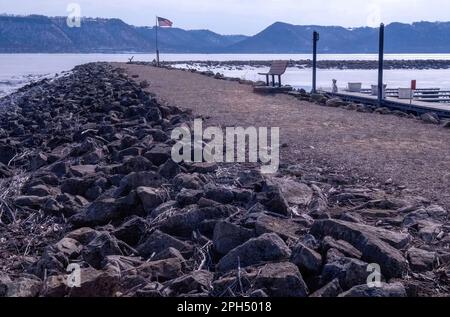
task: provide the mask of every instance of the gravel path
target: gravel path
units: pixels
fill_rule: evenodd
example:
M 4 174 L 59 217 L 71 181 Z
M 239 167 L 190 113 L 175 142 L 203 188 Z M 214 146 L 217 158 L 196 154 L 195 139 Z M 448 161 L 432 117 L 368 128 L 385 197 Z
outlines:
M 251 87 L 233 82 L 212 79 L 202 75 L 183 71 L 160 69 L 146 66 L 114 64 L 126 69 L 129 75 L 139 75 L 138 80 L 147 80 L 150 84 L 149 91 L 157 94 L 159 98 L 168 103 L 179 107 L 192 109 L 195 114 L 208 118 L 208 124 L 226 126 L 253 126 L 280 127 L 281 142 L 288 145 L 281 153 L 283 162 L 308 164 L 330 167 L 339 172 L 358 177 L 366 177 L 382 183 L 391 178 L 395 184 L 406 186 L 408 190 L 426 197 L 450 208 L 450 131 L 437 126 L 427 125 L 415 120 L 383 115 L 362 113 L 340 109 L 324 107 L 301 101 L 287 95 L 265 96 L 254 94 Z

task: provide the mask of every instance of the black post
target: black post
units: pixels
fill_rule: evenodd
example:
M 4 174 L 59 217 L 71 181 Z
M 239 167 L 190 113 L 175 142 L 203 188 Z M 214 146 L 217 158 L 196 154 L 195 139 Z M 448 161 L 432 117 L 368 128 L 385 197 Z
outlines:
M 384 82 L 383 78 L 384 64 L 384 29 L 385 27 L 383 23 L 380 25 L 379 38 L 379 56 L 378 77 L 378 102 L 380 107 L 382 106 L 384 97 Z
M 158 17 L 156 17 L 156 26 L 155 24 L 156 32 L 156 59 L 157 65 L 159 68 L 160 64 L 159 54 L 158 41 Z
M 316 91 L 317 70 L 317 43 L 319 40 L 319 33 L 315 31 L 314 30 L 313 37 L 313 70 L 312 89 L 312 93 L 316 93 L 317 89 Z

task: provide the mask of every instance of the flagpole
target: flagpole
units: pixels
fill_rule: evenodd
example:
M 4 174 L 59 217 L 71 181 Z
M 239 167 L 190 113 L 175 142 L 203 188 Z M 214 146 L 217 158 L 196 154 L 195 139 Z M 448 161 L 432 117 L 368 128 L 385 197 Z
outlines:
M 158 18 L 156 15 L 156 26 L 155 24 L 156 32 L 156 59 L 157 65 L 159 68 L 160 62 L 159 56 L 158 39 Z

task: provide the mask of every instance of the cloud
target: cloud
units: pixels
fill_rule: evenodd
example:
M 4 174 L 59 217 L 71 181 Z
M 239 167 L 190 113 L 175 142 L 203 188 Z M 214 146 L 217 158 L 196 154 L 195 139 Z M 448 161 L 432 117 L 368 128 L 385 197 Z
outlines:
M 174 21 L 176 26 L 189 29 L 210 29 L 220 33 L 229 34 L 255 34 L 274 22 L 279 21 L 296 24 L 340 25 L 345 27 L 375 25 L 382 21 L 386 23 L 397 22 L 411 22 L 424 20 L 433 21 L 443 21 L 450 20 L 450 1 L 446 0 L 315 0 L 191 0 L 92 0 L 21 0 L 9 1 L 3 0 L 0 4 L 0 12 L 8 13 L 23 14 L 65 15 L 67 4 L 73 2 L 81 4 L 83 16 L 100 17 L 115 17 L 123 19 L 127 23 L 138 25 L 152 25 L 156 15 L 167 17 Z

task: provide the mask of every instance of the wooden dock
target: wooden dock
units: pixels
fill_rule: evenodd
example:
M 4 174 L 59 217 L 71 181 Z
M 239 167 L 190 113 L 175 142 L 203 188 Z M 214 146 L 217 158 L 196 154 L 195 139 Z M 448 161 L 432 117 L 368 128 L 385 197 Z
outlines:
M 382 106 L 392 109 L 398 110 L 409 113 L 413 113 L 419 115 L 429 112 L 433 112 L 442 118 L 450 118 L 450 104 L 441 103 L 435 102 L 426 102 L 422 100 L 416 100 L 400 99 L 391 96 L 387 93 L 386 97 L 383 101 Z M 342 99 L 348 101 L 373 105 L 378 105 L 378 97 L 373 95 L 369 95 L 364 93 L 359 93 L 344 91 L 342 92 L 331 94 Z M 323 91 L 329 94 L 331 92 Z
M 439 88 L 429 88 L 427 89 L 418 89 L 414 90 L 413 94 L 414 96 L 414 100 L 427 102 L 442 103 L 450 103 L 450 90 L 442 90 Z M 398 89 L 386 89 L 386 96 L 391 97 L 399 97 Z M 368 95 L 371 95 L 371 89 L 361 89 L 361 93 Z

